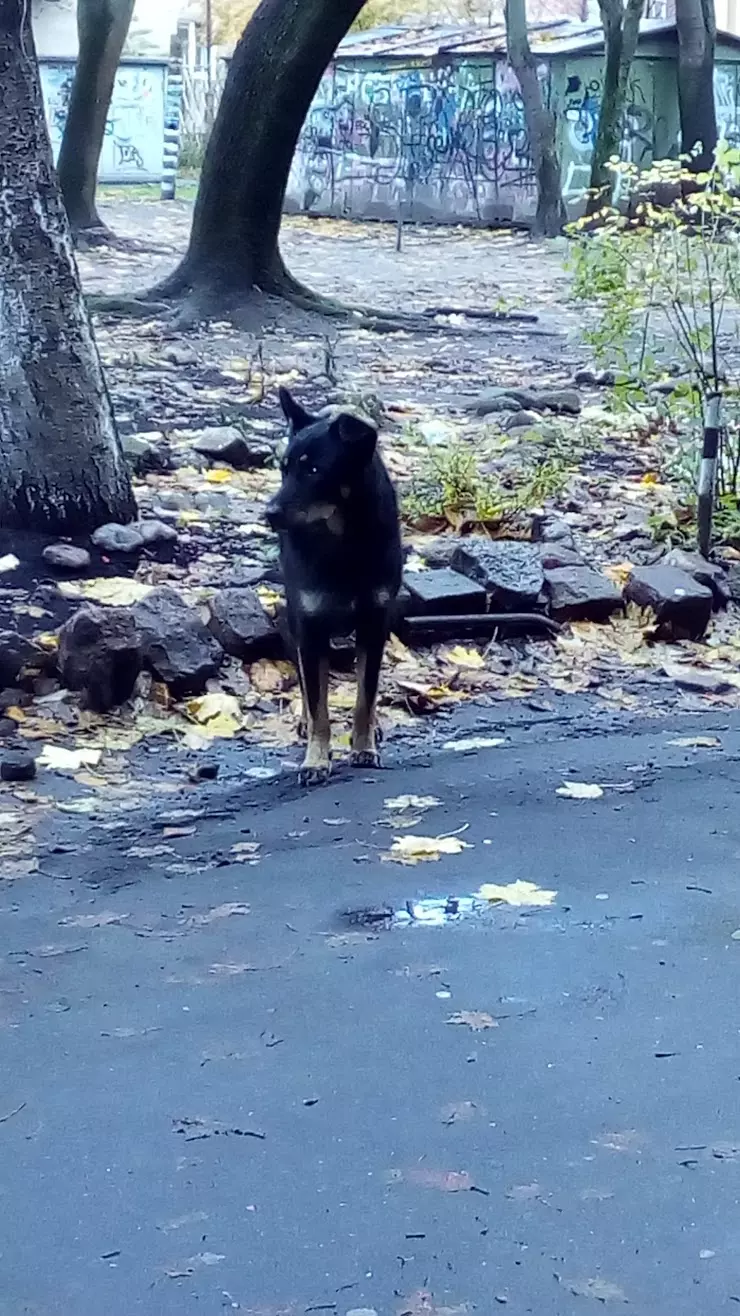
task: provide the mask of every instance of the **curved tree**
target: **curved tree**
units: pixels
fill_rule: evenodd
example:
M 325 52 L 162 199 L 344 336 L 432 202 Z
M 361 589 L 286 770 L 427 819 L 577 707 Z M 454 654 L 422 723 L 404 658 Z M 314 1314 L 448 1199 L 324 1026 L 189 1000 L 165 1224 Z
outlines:
M 262 0 L 236 47 L 204 159 L 188 249 L 177 270 L 149 294 L 153 300 L 187 296 L 196 316 L 233 311 L 256 291 L 274 294 L 325 310 L 327 306 L 291 277 L 283 264 L 278 245 L 283 203 L 293 157 L 303 124 L 322 77 L 338 45 L 363 7 L 364 0 Z
M 72 535 L 86 533 L 108 520 L 127 521 L 135 514 L 135 506 L 96 346 L 84 305 L 72 249 L 70 233 L 52 161 L 27 0 L 2 0 L 0 7 L 0 307 L 0 524 L 5 527 Z
M 98 167 L 116 74 L 134 10 L 135 0 L 77 0 L 77 17 L 79 50 L 57 166 L 60 185 L 71 228 L 75 238 L 83 234 L 90 241 L 96 234 L 106 236 L 106 230 L 98 214 L 95 201 Z
M 532 230 L 535 236 L 555 237 L 561 232 L 567 217 L 562 195 L 560 165 L 556 145 L 556 127 L 554 114 L 543 102 L 537 67 L 537 61 L 531 50 L 527 30 L 526 0 L 505 0 L 505 16 L 508 59 L 517 77 L 520 86 L 537 185 L 538 203 Z

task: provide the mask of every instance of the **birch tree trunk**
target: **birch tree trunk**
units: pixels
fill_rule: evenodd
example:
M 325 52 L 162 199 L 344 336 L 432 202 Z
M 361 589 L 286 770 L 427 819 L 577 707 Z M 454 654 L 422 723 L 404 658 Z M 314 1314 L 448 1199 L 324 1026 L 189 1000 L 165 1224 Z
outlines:
M 128 521 L 135 513 L 135 506 L 97 350 L 83 302 L 67 221 L 54 169 L 45 118 L 27 0 L 0 0 L 0 522 L 4 527 L 72 535 L 86 533 L 107 520 Z

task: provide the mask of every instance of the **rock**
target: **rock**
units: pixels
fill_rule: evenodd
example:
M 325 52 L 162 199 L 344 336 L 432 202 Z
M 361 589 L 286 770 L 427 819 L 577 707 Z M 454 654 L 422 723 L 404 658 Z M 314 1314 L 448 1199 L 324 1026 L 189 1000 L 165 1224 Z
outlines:
M 136 523 L 145 545 L 174 542 L 178 539 L 177 530 L 171 525 L 157 519 L 153 519 Z
M 169 586 L 160 586 L 134 605 L 132 612 L 141 637 L 144 662 L 160 680 L 166 683 L 176 697 L 202 693 L 208 680 L 216 674 L 223 655 L 222 646 L 202 622 L 198 613 L 186 604 L 177 592 Z
M 545 587 L 550 603 L 550 613 L 558 621 L 590 620 L 599 621 L 605 620 L 614 612 L 623 608 L 621 593 L 607 577 L 583 564 L 560 567 L 545 571 Z
M 191 781 L 195 783 L 202 781 L 215 780 L 218 776 L 220 764 L 214 760 L 207 760 L 193 765 L 188 771 L 188 776 Z
M 740 604 L 740 563 L 730 563 L 727 575 L 727 584 L 732 602 L 736 604 Z
M 472 582 L 470 578 L 456 571 L 444 568 L 415 572 L 409 571 L 404 574 L 403 581 L 411 601 L 411 615 L 456 615 L 485 612 L 487 603 L 485 587 Z
M 167 362 L 179 366 L 194 366 L 198 364 L 198 357 L 196 352 L 192 349 L 180 347 L 172 345 L 165 348 L 162 352 L 162 359 Z
M 561 518 L 549 513 L 536 513 L 532 519 L 532 541 L 552 543 L 556 542 L 566 548 L 575 550 L 575 543 L 572 531 L 568 523 Z
M 210 617 L 208 627 L 227 654 L 248 661 L 253 661 L 274 654 L 280 647 L 280 639 L 276 627 L 253 589 L 236 587 L 219 590 L 208 602 Z
M 452 567 L 483 586 L 489 595 L 491 611 L 529 609 L 535 604 L 544 584 L 544 573 L 538 550 L 532 544 L 516 541 L 493 541 L 481 536 L 473 536 L 462 541 L 453 556 Z
M 10 686 L 4 689 L 0 689 L 0 714 L 13 707 L 22 708 L 28 707 L 32 701 L 32 695 L 27 691 L 17 687 Z
M 503 421 L 501 426 L 503 430 L 508 432 L 513 429 L 526 429 L 538 424 L 541 418 L 537 412 L 529 410 L 521 409 L 511 414 Z
M 535 402 L 539 409 L 547 409 L 561 414 L 580 415 L 582 406 L 580 397 L 576 391 L 569 389 L 557 389 L 534 394 Z
M 545 542 L 537 545 L 543 567 L 546 571 L 568 566 L 584 566 L 583 560 L 576 550 L 557 541 L 553 543 Z
M 521 405 L 504 390 L 496 388 L 483 391 L 478 397 L 464 400 L 462 406 L 467 410 L 471 410 L 478 416 L 483 417 L 487 415 L 505 412 L 517 412 L 521 410 Z
M 204 429 L 194 433 L 190 440 L 194 450 L 214 461 L 222 461 L 231 465 L 236 469 L 246 469 L 263 466 L 270 460 L 273 454 L 272 446 L 262 439 L 248 439 L 237 426 L 221 426 Z
M 640 567 L 632 572 L 624 591 L 625 598 L 641 607 L 648 607 L 655 613 L 658 623 L 666 633 L 666 637 L 698 639 L 702 636 L 710 619 L 713 603 L 713 596 L 710 589 L 696 581 L 687 573 L 676 568 L 661 565 Z
M 119 705 L 131 696 L 142 665 L 142 649 L 132 611 L 124 607 L 104 608 L 85 603 L 62 627 L 59 634 L 58 665 L 61 679 L 67 688 L 82 692 L 85 704 L 95 712 L 105 712 Z
M 0 630 L 0 689 L 13 685 L 25 667 L 44 665 L 44 654 L 33 642 L 13 631 Z
M 17 723 L 10 718 L 0 716 L 0 738 L 4 738 L 12 736 L 18 731 Z
M 673 548 L 661 560 L 661 564 L 687 572 L 692 578 L 712 591 L 716 608 L 725 607 L 732 599 L 732 591 L 727 572 L 720 564 L 709 561 L 698 553 L 679 548 Z
M 86 570 L 91 565 L 91 555 L 86 549 L 67 543 L 55 543 L 45 547 L 42 554 L 43 560 L 49 565 L 58 569 L 72 572 Z
M 0 754 L 0 780 L 7 782 L 28 782 L 35 778 L 37 769 L 35 760 L 30 753 L 23 751 L 12 751 L 8 750 Z
M 112 553 L 132 553 L 140 551 L 144 544 L 144 540 L 138 523 L 123 525 L 115 523 L 108 523 L 95 530 L 91 537 L 93 544 L 105 552 Z
M 150 473 L 168 473 L 172 468 L 172 454 L 169 443 L 159 431 L 130 434 L 122 436 L 121 443 L 125 459 L 135 474 L 142 477 Z
M 576 386 L 589 386 L 614 387 L 617 379 L 616 372 L 609 370 L 595 371 L 591 369 L 584 368 L 575 372 L 572 383 Z

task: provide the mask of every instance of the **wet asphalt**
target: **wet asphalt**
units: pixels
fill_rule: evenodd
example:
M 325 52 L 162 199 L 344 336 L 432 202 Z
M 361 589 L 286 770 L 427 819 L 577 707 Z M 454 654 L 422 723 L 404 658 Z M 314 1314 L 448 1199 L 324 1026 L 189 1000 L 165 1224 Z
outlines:
M 244 783 L 235 772 L 148 812 L 95 819 L 56 816 L 46 828 L 40 873 L 0 887 L 0 1316 L 182 1316 L 238 1311 L 270 1316 L 315 1312 L 416 1316 L 503 1312 L 566 1316 L 624 1306 L 638 1316 L 705 1316 L 738 1310 L 740 1287 L 740 936 L 740 720 L 711 715 L 598 728 L 590 724 L 508 728 L 506 745 L 474 751 L 395 752 L 383 773 L 340 774 L 327 787 L 306 792 L 289 782 Z M 467 897 L 485 882 L 508 884 L 522 878 L 558 893 L 551 907 L 467 907 L 457 921 L 417 901 Z M 382 861 L 394 837 L 410 831 L 427 837 L 457 832 L 471 848 L 413 867 Z M 410 830 L 387 825 L 386 800 L 404 793 L 439 798 Z M 600 800 L 564 800 L 555 791 L 567 779 L 604 785 Z M 696 734 L 719 738 L 720 748 L 686 748 L 669 742 Z

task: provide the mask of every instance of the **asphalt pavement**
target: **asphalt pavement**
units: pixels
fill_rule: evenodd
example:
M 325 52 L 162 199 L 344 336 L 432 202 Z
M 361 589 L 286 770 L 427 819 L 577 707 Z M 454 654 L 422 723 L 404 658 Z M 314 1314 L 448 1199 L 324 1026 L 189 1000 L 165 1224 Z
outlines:
M 95 819 L 55 814 L 46 826 L 40 872 L 0 887 L 0 1316 L 193 1316 L 230 1311 L 279 1316 L 316 1312 L 415 1316 L 505 1312 L 566 1316 L 624 1306 L 638 1316 L 712 1316 L 740 1305 L 740 721 L 710 715 L 595 728 L 510 727 L 504 744 L 472 751 L 395 752 L 388 771 L 340 775 L 324 788 L 301 792 L 292 781 L 240 782 L 234 774 L 142 813 Z M 454 836 L 467 844 L 460 852 L 409 866 L 387 860 L 395 836 Z M 520 881 L 557 893 L 550 904 L 521 907 L 470 899 L 484 884 Z M 569 799 L 556 791 L 572 781 L 604 788 L 600 798 Z M 400 809 L 384 802 L 406 794 L 441 802 Z M 718 745 L 672 744 L 699 736 Z

